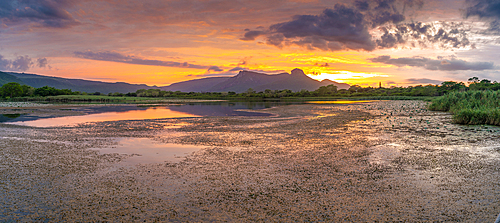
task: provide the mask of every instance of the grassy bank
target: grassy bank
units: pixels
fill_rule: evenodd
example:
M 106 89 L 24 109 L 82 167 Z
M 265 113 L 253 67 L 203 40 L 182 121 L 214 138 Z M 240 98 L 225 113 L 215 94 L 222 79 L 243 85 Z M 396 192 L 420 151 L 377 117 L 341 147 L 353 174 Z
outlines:
M 260 102 L 265 101 L 281 101 L 285 102 L 318 101 L 347 100 L 425 100 L 429 101 L 434 97 L 422 96 L 373 96 L 351 97 L 336 97 L 332 96 L 314 97 L 288 97 L 274 98 L 252 97 L 236 97 L 232 96 L 206 97 L 140 97 L 118 96 L 94 95 L 57 95 L 59 96 L 31 97 L 19 97 L 0 100 L 0 101 L 15 102 L 34 102 L 57 103 L 123 103 L 132 104 L 155 103 L 187 102 L 195 102 L 219 100 L 232 101 L 256 101 Z
M 164 103 L 172 103 L 195 102 L 202 102 L 208 100 L 190 99 L 164 98 L 142 97 L 113 96 L 96 95 L 60 95 L 56 96 L 36 97 L 20 97 L 3 100 L 10 102 L 34 102 L 57 103 L 94 103 L 101 104 L 99 103 L 134 104 Z
M 453 119 L 456 123 L 463 124 L 469 124 L 474 125 L 479 124 L 500 125 L 500 91 L 468 91 L 466 92 L 453 92 L 434 99 L 429 107 L 430 110 L 441 111 L 445 111 L 453 113 Z

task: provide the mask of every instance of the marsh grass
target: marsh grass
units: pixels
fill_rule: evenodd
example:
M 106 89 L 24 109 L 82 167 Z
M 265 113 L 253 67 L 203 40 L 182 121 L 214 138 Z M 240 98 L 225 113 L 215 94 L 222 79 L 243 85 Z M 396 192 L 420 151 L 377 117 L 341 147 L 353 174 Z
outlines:
M 474 125 L 479 124 L 500 125 L 500 91 L 488 91 L 477 91 L 453 92 L 437 98 L 433 100 L 429 107 L 430 110 L 439 111 L 445 111 L 453 113 L 453 120 L 457 123 Z

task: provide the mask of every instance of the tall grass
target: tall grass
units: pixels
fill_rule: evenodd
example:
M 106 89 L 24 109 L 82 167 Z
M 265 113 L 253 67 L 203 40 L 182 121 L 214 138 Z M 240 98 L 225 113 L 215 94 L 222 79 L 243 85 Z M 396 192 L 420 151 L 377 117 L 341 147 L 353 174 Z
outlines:
M 456 123 L 463 124 L 469 124 L 474 125 L 479 124 L 500 125 L 500 91 L 492 91 L 489 90 L 485 91 L 452 92 L 438 98 L 434 99 L 429 107 L 430 110 L 441 111 L 448 111 L 453 113 L 453 119 Z

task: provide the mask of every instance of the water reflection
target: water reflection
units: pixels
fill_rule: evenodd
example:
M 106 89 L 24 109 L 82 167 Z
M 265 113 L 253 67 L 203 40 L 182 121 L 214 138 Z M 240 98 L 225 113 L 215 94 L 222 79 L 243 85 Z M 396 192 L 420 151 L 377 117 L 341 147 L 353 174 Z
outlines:
M 353 100 L 355 101 L 349 100 L 339 100 L 337 101 L 308 101 L 305 103 L 316 104 L 351 104 L 364 103 L 375 102 L 372 100 Z
M 76 112 L 84 113 L 85 115 L 74 116 L 56 117 L 54 115 L 41 117 L 32 113 L 26 114 L 5 114 L 0 116 L 0 123 L 4 123 L 27 126 L 38 127 L 73 126 L 84 123 L 91 122 L 117 121 L 126 120 L 138 120 L 153 119 L 176 118 L 194 117 L 215 116 L 271 116 L 272 114 L 266 113 L 258 110 L 279 106 L 286 106 L 286 105 L 307 103 L 314 104 L 344 104 L 372 102 L 370 101 L 319 101 L 297 102 L 284 102 L 265 101 L 261 102 L 216 102 L 190 103 L 175 105 L 149 105 L 145 106 L 129 105 L 103 106 L 93 106 L 65 109 L 60 110 L 70 110 Z
M 165 108 L 152 108 L 145 110 L 133 110 L 121 112 L 106 112 L 102 113 L 92 114 L 77 116 L 71 116 L 51 118 L 40 119 L 28 121 L 21 121 L 9 123 L 9 124 L 39 127 L 69 126 L 73 126 L 84 123 L 91 122 L 117 121 L 124 120 L 136 120 L 155 119 L 170 118 L 193 117 L 199 117 L 199 116 L 192 114 L 181 112 L 173 111 L 169 109 Z
M 166 161 L 171 162 L 179 162 L 186 156 L 203 148 L 202 147 L 190 145 L 168 143 L 164 144 L 156 142 L 148 138 L 117 138 L 118 145 L 116 147 L 93 149 L 105 154 L 115 153 L 131 155 L 130 157 L 121 162 L 122 165 L 131 165 L 151 163 L 161 163 Z
M 1 115 L 0 122 L 17 125 L 37 127 L 74 126 L 80 124 L 90 122 L 118 121 L 125 120 L 138 120 L 153 119 L 176 118 L 212 116 L 270 116 L 271 114 L 259 112 L 242 111 L 242 109 L 249 109 L 254 110 L 268 108 L 279 105 L 277 103 L 261 102 L 250 102 L 246 103 L 240 102 L 219 102 L 215 103 L 192 103 L 177 105 L 158 105 L 138 106 L 134 105 L 106 106 L 95 106 L 67 109 L 72 111 L 85 113 L 85 115 L 59 117 L 49 116 L 42 117 L 31 114 L 23 114 Z

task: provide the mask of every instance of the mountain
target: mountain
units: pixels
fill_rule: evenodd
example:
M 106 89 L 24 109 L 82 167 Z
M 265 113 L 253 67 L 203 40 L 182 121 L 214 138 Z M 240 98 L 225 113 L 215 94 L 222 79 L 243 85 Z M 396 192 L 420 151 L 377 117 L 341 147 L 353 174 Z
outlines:
M 313 79 L 304 74 L 303 70 L 295 69 L 290 73 L 283 73 L 271 75 L 249 71 L 240 71 L 236 76 L 230 77 L 211 77 L 175 83 L 165 87 L 150 86 L 143 84 L 132 84 L 120 82 L 114 83 L 76 79 L 71 79 L 31 74 L 8 72 L 0 72 L 0 85 L 10 82 L 15 82 L 28 85 L 37 88 L 48 86 L 60 89 L 70 89 L 73 91 L 78 91 L 91 93 L 100 92 L 105 94 L 117 92 L 123 93 L 134 92 L 140 89 L 160 89 L 165 91 L 198 92 L 235 92 L 239 93 L 247 91 L 250 88 L 257 92 L 263 91 L 267 89 L 276 90 L 282 90 L 286 89 L 294 91 L 306 90 L 313 91 L 322 86 L 326 86 L 332 84 L 338 87 L 338 89 L 348 89 L 350 85 L 327 80 L 319 81 Z
M 7 73 L 3 72 L 0 71 L 0 86 L 5 84 L 7 83 L 14 82 L 19 83 L 23 85 L 24 83 L 24 82 L 15 76 Z
M 286 89 L 294 91 L 306 90 L 313 91 L 322 86 L 326 86 L 332 84 L 338 87 L 338 89 L 348 89 L 350 85 L 327 80 L 320 82 L 309 77 L 300 69 L 293 69 L 291 74 L 285 73 L 270 75 L 248 71 L 240 71 L 238 75 L 234 76 L 223 82 L 216 85 L 207 91 L 216 92 L 233 91 L 239 93 L 244 92 L 250 88 L 257 92 L 267 90 L 265 89 L 278 90 L 282 90 Z
M 338 89 L 349 89 L 350 87 L 350 85 L 345 83 L 340 83 L 333 81 L 332 81 L 328 79 L 325 79 L 321 81 L 322 85 L 325 86 L 332 85 L 332 84 L 338 87 Z
M 176 92 L 174 91 L 191 92 L 207 92 L 214 86 L 223 82 L 227 81 L 230 77 L 213 77 L 209 78 L 205 78 L 175 83 L 165 87 L 160 87 L 160 89 L 167 91 L 171 91 Z
M 79 79 L 70 79 L 55 77 L 45 76 L 33 74 L 17 73 L 11 72 L 7 73 L 3 72 L 0 72 L 0 81 L 4 78 L 9 78 L 9 82 L 16 82 L 21 84 L 25 84 L 33 87 L 38 88 L 46 86 L 54 87 L 60 89 L 70 89 L 73 91 L 78 91 L 91 93 L 98 92 L 106 94 L 111 93 L 118 92 L 123 93 L 134 92 L 140 89 L 159 88 L 155 86 L 150 86 L 143 84 L 130 84 L 121 82 L 113 83 L 96 81 L 92 81 Z M 4 83 L 0 82 L 3 86 Z

